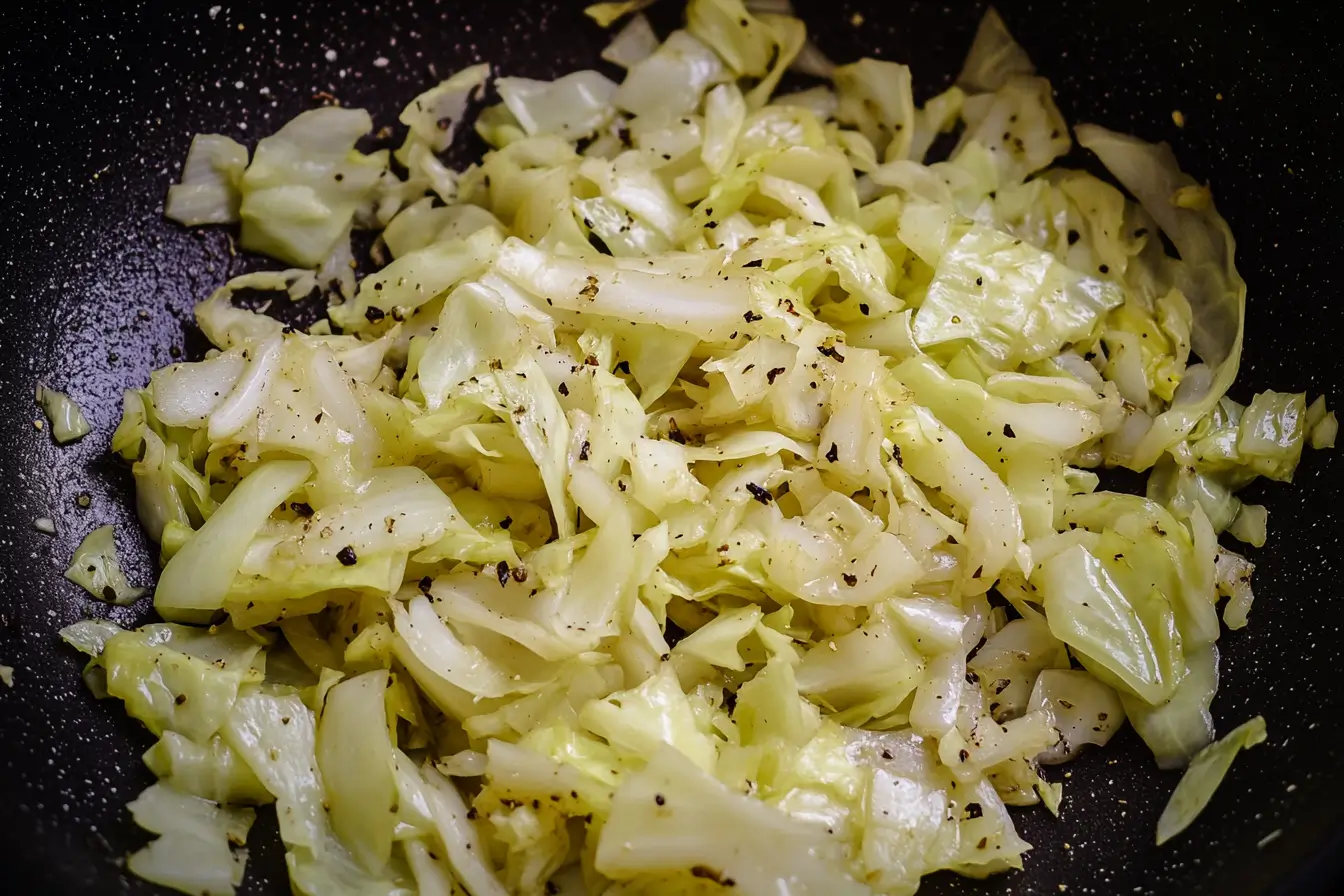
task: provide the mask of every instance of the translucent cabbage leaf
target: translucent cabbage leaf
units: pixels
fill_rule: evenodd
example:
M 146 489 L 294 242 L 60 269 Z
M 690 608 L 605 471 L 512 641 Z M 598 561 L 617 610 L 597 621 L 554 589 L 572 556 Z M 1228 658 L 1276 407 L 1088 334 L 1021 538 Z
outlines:
M 52 435 L 58 444 L 65 444 L 80 439 L 91 430 L 79 405 L 65 394 L 48 388 L 40 384 L 36 388 L 36 399 L 49 423 Z
M 387 169 L 387 153 L 363 154 L 353 149 L 357 139 L 372 130 L 372 120 L 365 111 L 328 107 L 303 112 L 271 136 L 261 139 L 241 182 L 241 246 L 298 267 L 318 268 L 349 229 L 357 209 L 372 193 Z
M 1201 813 L 1222 781 L 1238 753 L 1265 741 L 1267 734 L 1263 717 L 1256 716 L 1199 752 L 1194 758 L 1176 788 L 1158 821 L 1156 843 L 1160 845 L 1181 834 Z
M 161 574 L 155 593 L 155 609 L 166 618 L 192 622 L 206 621 L 220 608 L 257 532 L 278 506 L 310 476 L 313 467 L 305 461 L 277 460 L 261 465 L 245 478 L 211 517 L 169 562 Z
M 1193 179 L 1181 171 L 1167 144 L 1151 144 L 1092 125 L 1080 125 L 1074 130 L 1079 144 L 1097 154 L 1110 172 L 1134 195 L 1176 248 L 1182 262 L 1176 279 L 1192 310 L 1191 346 L 1206 366 L 1199 377 L 1188 375 L 1169 408 L 1157 417 L 1125 464 L 1136 470 L 1148 469 L 1166 449 L 1182 439 L 1218 402 L 1234 380 L 1239 367 L 1244 326 L 1246 286 L 1234 267 L 1235 244 L 1227 226 L 1210 201 L 1195 209 L 1172 202 L 1179 190 L 1197 185 Z
M 263 663 L 260 644 L 230 627 L 215 632 L 167 623 L 156 623 L 131 631 L 123 631 L 107 639 L 98 660 L 106 673 L 107 694 L 124 701 L 127 713 L 143 722 L 156 736 L 170 730 L 199 743 L 207 742 L 225 723 L 244 684 L 260 680 Z
M 1126 559 L 1121 553 L 1097 555 L 1081 544 L 1063 551 L 1040 564 L 1032 580 L 1044 597 L 1044 605 L 1051 632 L 1078 654 L 1090 671 L 1131 691 L 1151 704 L 1163 703 L 1174 693 L 1181 676 L 1183 661 L 1180 636 L 1169 600 L 1159 592 L 1125 594 L 1120 584 Z
M 1035 73 L 1033 64 L 1025 51 L 1010 34 L 1001 16 L 994 8 L 989 7 L 980 22 L 971 47 L 957 80 L 959 86 L 970 92 L 992 92 L 1003 86 L 1009 78 L 1020 75 L 1031 75 Z
M 227 808 L 214 801 L 181 793 L 162 783 L 155 783 L 127 806 L 138 826 L 159 836 L 148 845 L 127 857 L 126 868 L 138 877 L 193 896 L 232 896 L 243 879 L 247 852 L 234 849 L 244 844 L 255 816 L 253 809 Z
M 237 805 L 270 803 L 273 798 L 242 759 L 216 733 L 201 744 L 171 730 L 165 730 L 158 742 L 144 754 L 143 759 L 147 767 L 165 784 L 180 792 L 216 802 Z
M 1054 357 L 1066 345 L 1089 340 L 1108 310 L 1119 306 L 1124 298 L 1116 284 L 1074 272 L 1049 255 L 1007 234 L 980 227 L 974 227 L 949 247 L 939 263 L 925 299 L 914 316 L 913 331 L 919 346 L 931 346 L 963 341 L 973 343 L 1003 364 L 1012 365 Z
M 238 221 L 241 198 L 240 183 L 249 158 L 247 148 L 223 135 L 199 134 L 192 139 L 182 171 L 180 182 L 169 187 L 164 208 L 165 216 L 187 226 L 233 223 Z
M 97 599 L 116 605 L 129 605 L 146 593 L 147 589 L 134 587 L 129 584 L 117 558 L 114 526 L 106 525 L 95 529 L 81 540 L 64 575 L 68 579 L 82 587 Z
M 868 890 L 849 875 L 835 841 L 827 836 L 824 825 L 797 820 L 757 801 L 729 790 L 674 749 L 665 745 L 652 756 L 646 769 L 627 778 L 615 794 L 610 815 L 599 838 L 594 861 L 597 871 L 617 881 L 653 873 L 688 872 L 702 876 L 754 896 L 787 892 L 794 894 L 861 894 Z

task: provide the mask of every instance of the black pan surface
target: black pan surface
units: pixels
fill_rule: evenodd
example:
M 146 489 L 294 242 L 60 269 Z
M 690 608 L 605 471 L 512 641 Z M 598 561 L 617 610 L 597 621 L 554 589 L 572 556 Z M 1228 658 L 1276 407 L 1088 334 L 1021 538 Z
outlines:
M 594 63 L 608 36 L 580 14 L 582 3 L 542 0 L 354 2 L 148 2 L 41 2 L 0 12 L 0 490 L 0 662 L 16 667 L 14 690 L 0 690 L 0 891 L 37 894 L 158 892 L 121 872 L 117 859 L 143 843 L 123 805 L 153 779 L 137 759 L 152 738 L 113 704 L 97 705 L 80 682 L 77 656 L 58 645 L 56 630 L 88 613 L 131 625 L 148 619 L 149 608 L 108 609 L 60 577 L 79 538 L 97 525 L 114 522 L 133 582 L 152 582 L 153 556 L 133 517 L 129 472 L 106 452 L 124 388 L 145 383 L 151 370 L 204 348 L 191 323 L 191 305 L 228 277 L 260 263 L 231 253 L 223 230 L 188 232 L 160 218 L 162 197 L 197 131 L 216 131 L 252 143 L 328 92 L 392 125 L 403 101 L 454 69 L 485 59 L 511 73 L 545 78 Z M 1340 397 L 1344 382 L 1336 270 L 1344 235 L 1344 154 L 1339 147 L 1341 54 L 1323 8 L 1209 2 L 1005 2 L 1003 16 L 1056 88 L 1065 116 L 1172 142 L 1186 167 L 1211 184 L 1239 240 L 1238 264 L 1250 287 L 1246 355 L 1235 398 L 1269 387 Z M 926 893 L 1121 894 L 1335 892 L 1344 821 L 1344 728 L 1338 569 L 1344 558 L 1334 512 L 1344 467 L 1334 455 L 1307 453 L 1295 484 L 1251 493 L 1270 508 L 1271 541 L 1254 554 L 1258 598 L 1249 628 L 1224 637 L 1223 686 L 1214 707 L 1221 731 L 1263 712 L 1271 740 L 1238 760 L 1230 779 L 1189 834 L 1160 851 L 1151 844 L 1155 821 L 1177 776 L 1157 771 L 1132 731 L 1052 776 L 1067 776 L 1062 820 L 1036 808 L 1019 813 L 1019 828 L 1036 847 L 1024 872 L 980 884 L 947 876 L 928 881 Z M 910 63 L 921 99 L 951 82 L 983 8 L 979 2 L 797 2 L 822 49 L 841 61 L 866 54 Z M 35 425 L 32 388 L 40 380 L 80 400 L 95 431 L 74 447 L 57 448 Z M 245 893 L 288 893 L 272 816 L 255 830 Z M 53 517 L 57 536 L 35 532 L 33 519 Z M 463 144 L 452 161 L 462 165 L 476 149 Z

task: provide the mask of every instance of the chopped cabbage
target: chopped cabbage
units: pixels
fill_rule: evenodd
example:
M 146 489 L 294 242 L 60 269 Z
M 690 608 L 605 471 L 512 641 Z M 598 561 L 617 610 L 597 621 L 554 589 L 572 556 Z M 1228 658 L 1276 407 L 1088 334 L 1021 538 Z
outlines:
M 221 135 L 201 134 L 193 138 L 183 168 L 180 182 L 169 187 L 164 209 L 165 216 L 187 226 L 238 222 L 241 198 L 240 183 L 248 162 L 248 150 L 230 138 Z
M 146 593 L 147 589 L 134 587 L 129 584 L 117 558 L 115 542 L 115 528 L 111 525 L 106 525 L 93 530 L 80 542 L 64 575 L 68 579 L 84 588 L 90 594 L 102 601 L 117 605 L 129 605 Z
M 40 384 L 36 388 L 36 399 L 50 424 L 53 438 L 61 445 L 80 439 L 92 429 L 87 422 L 79 405 L 66 394 L 52 390 Z
M 128 807 L 136 824 L 150 832 L 161 836 L 127 858 L 127 868 L 139 877 L 192 896 L 231 896 L 242 882 L 247 851 L 239 849 L 245 842 L 256 813 L 250 809 L 225 807 L 214 801 L 178 792 L 164 783 L 156 783 L 140 794 Z
M 1163 769 L 1193 764 L 1160 828 L 1163 840 L 1190 822 L 1249 729 L 1213 746 L 1220 627 L 1249 624 L 1252 563 L 1218 544 L 1220 534 L 1264 545 L 1268 512 L 1240 496 L 1258 478 L 1291 481 L 1305 445 L 1332 446 L 1338 427 L 1323 398 L 1264 390 L 1244 406 L 1226 395 L 1239 367 L 1245 296 L 1226 222 L 1168 150 L 1084 124 L 1071 133 L 1044 81 L 994 10 L 987 11 L 956 84 L 917 108 L 907 66 L 873 58 L 836 65 L 819 53 L 787 1 L 689 0 L 683 26 L 660 41 L 636 0 L 586 10 L 604 28 L 628 17 L 602 56 L 625 72 L 619 83 L 588 69 L 541 81 L 473 65 L 428 88 L 400 111 L 407 135 L 395 153 L 355 149 L 374 124 L 367 112 L 335 107 L 306 112 L 249 150 L 222 137 L 198 136 L 165 213 L 185 223 L 239 223 L 243 245 L 294 267 L 236 276 L 196 306 L 196 322 L 215 350 L 158 371 L 127 396 L 111 448 L 132 465 L 139 517 L 165 564 L 154 595 L 163 622 L 132 631 L 91 619 L 63 629 L 95 694 L 117 698 L 159 738 L 143 758 L 161 782 L 136 803 L 162 838 L 131 859 L 132 871 L 195 892 L 233 892 L 240 866 L 228 840 L 254 805 L 275 802 L 292 890 L 303 896 L 699 892 L 908 894 L 939 870 L 980 878 L 1030 862 L 1009 806 L 1060 808 L 1062 789 L 1039 770 L 1105 744 L 1128 719 Z M 115 603 L 131 599 L 106 528 L 83 546 L 71 577 Z M 239 303 L 249 290 L 299 297 L 328 291 L 327 317 L 302 331 Z M 461 172 L 440 158 L 468 122 L 491 149 Z M 1074 134 L 1123 186 L 1051 165 L 1070 150 Z M 1104 490 L 1103 466 L 1149 472 L 1145 497 Z M 824 84 L 775 98 L 784 70 L 815 74 Z M 367 277 L 355 265 L 356 230 L 376 230 Z M 937 135 L 960 130 L 949 160 L 923 164 Z M 493 76 L 499 102 L 471 115 Z
M 1267 736 L 1264 717 L 1256 716 L 1203 749 L 1194 757 L 1158 820 L 1156 839 L 1158 846 L 1182 833 L 1201 813 L 1222 781 L 1239 751 L 1264 743 Z
M 347 233 L 359 207 L 371 196 L 387 169 L 387 152 L 365 155 L 353 149 L 357 139 L 372 130 L 372 121 L 365 111 L 328 107 L 302 113 L 273 135 L 260 141 L 240 183 L 241 246 L 298 267 L 318 268 Z

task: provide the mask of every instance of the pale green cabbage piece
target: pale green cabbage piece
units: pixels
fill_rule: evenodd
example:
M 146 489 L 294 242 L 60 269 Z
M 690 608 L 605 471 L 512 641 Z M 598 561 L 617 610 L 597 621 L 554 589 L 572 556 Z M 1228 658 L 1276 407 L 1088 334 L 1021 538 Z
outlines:
M 1124 296 L 1114 284 L 1072 271 L 1050 255 L 1000 232 L 974 227 L 947 249 L 913 322 L 915 340 L 923 347 L 964 340 L 975 344 L 1000 363 L 1014 365 L 1054 356 L 1068 343 L 1087 342 L 1107 311 L 1120 305 Z
M 1201 813 L 1226 775 L 1234 759 L 1239 752 L 1264 742 L 1267 736 L 1264 718 L 1258 715 L 1197 753 L 1176 788 L 1158 821 L 1156 839 L 1158 846 L 1183 832 Z
M 178 791 L 220 803 L 243 804 L 259 804 L 272 802 L 271 795 L 237 754 L 216 733 L 202 744 L 171 730 L 163 731 L 159 741 L 144 754 L 143 758 L 146 765 L 160 780 Z
M 476 64 L 439 81 L 403 108 L 397 161 L 353 148 L 375 121 L 359 109 L 314 109 L 248 150 L 223 138 L 199 137 L 166 210 L 181 221 L 241 221 L 243 244 L 296 267 L 237 276 L 196 306 L 196 321 L 217 352 L 152 373 L 148 387 L 128 393 L 111 448 L 132 465 L 139 515 L 164 564 L 155 605 L 168 622 L 133 631 L 88 619 L 61 634 L 91 658 L 84 675 L 96 695 L 117 697 L 160 738 L 144 761 L 189 806 L 276 803 L 292 890 L 308 896 L 580 892 L 606 895 L 705 891 L 907 893 L 940 869 L 977 877 L 1022 867 L 1027 850 L 1008 807 L 1041 802 L 1057 813 L 1063 793 L 1038 770 L 1106 742 L 1128 718 L 1164 769 L 1183 765 L 1214 740 L 1219 598 L 1229 629 L 1248 624 L 1252 563 L 1218 545 L 1219 533 L 1263 544 L 1267 515 L 1238 494 L 1259 477 L 1290 480 L 1305 444 L 1332 445 L 1336 426 L 1322 399 L 1263 391 L 1246 407 L 1226 396 L 1239 359 L 1244 294 L 1224 221 L 1167 150 L 1085 125 L 1076 132 L 1139 202 L 1092 174 L 1049 167 L 1072 143 L 1049 86 L 991 9 L 955 86 L 916 108 L 910 71 L 896 59 L 831 64 L 783 1 L 692 0 L 680 29 L 661 43 L 635 1 L 589 10 L 602 24 L 635 13 L 603 56 L 626 70 L 619 84 L 588 70 L 541 82 Z M 141 870 L 228 892 L 237 871 L 225 840 L 195 838 L 175 865 L 155 846 Z M 328 292 L 327 317 L 303 331 L 238 304 L 252 290 L 298 298 Z M 501 99 L 473 121 L 491 150 L 460 172 L 442 159 L 492 74 Z M 1102 490 L 1106 465 L 1150 471 L 1146 498 Z M 772 100 L 786 68 L 827 79 L 824 85 Z M 373 229 L 372 273 L 356 275 L 352 231 Z M 923 165 L 936 134 L 962 131 L 949 160 Z
M 140 794 L 128 807 L 135 822 L 144 829 L 160 836 L 145 847 L 127 857 L 127 868 L 137 876 L 192 896 L 231 896 L 242 882 L 247 852 L 235 848 L 244 845 L 255 816 L 254 810 L 222 807 L 215 801 L 178 792 L 163 783 L 156 783 Z
M 36 399 L 50 424 L 53 438 L 60 444 L 65 444 L 79 439 L 90 432 L 91 428 L 87 422 L 79 405 L 67 395 L 39 384 L 36 389 Z
M 372 121 L 366 111 L 327 107 L 302 113 L 273 135 L 260 141 L 240 184 L 241 243 L 244 248 L 270 255 L 290 265 L 317 269 L 347 233 L 359 206 L 368 199 L 387 169 L 387 152 L 365 155 L 353 149 L 357 139 L 372 130 Z
M 318 765 L 325 780 L 343 782 L 341 786 L 331 788 L 326 805 L 333 829 L 366 869 L 377 871 L 390 860 L 398 796 L 394 772 L 393 744 L 387 730 L 384 694 L 391 682 L 386 670 L 375 670 L 339 683 L 327 693 L 316 739 L 316 752 Z
M 130 585 L 120 565 L 116 551 L 114 526 L 106 525 L 97 528 L 84 537 L 77 548 L 65 573 L 66 578 L 82 587 L 97 599 L 116 605 L 129 605 L 146 593 L 147 589 L 134 587 Z
M 248 150 L 230 138 L 221 135 L 201 134 L 193 138 L 183 168 L 180 182 L 169 187 L 164 209 L 165 216 L 187 226 L 238 222 L 241 198 L 240 185 L 243 173 L 248 163 Z
M 1182 767 L 1201 749 L 1214 739 L 1215 728 L 1210 708 L 1218 687 L 1219 677 L 1219 655 L 1215 646 L 1211 645 L 1187 656 L 1180 680 L 1170 698 L 1162 704 L 1150 704 L 1121 690 L 1120 695 L 1130 722 L 1152 751 L 1159 768 L 1165 769 Z
M 762 896 L 783 891 L 800 894 L 861 894 L 867 890 L 845 872 L 823 824 L 801 822 L 723 786 L 673 748 L 665 747 L 656 752 L 645 769 L 626 780 L 614 795 L 611 814 L 598 843 L 594 861 L 599 872 L 618 880 L 642 875 L 681 871 L 696 873 L 745 893 Z
M 243 633 L 227 629 L 215 632 L 167 623 L 156 623 L 131 631 L 120 632 L 106 640 L 97 661 L 106 672 L 107 693 L 125 702 L 127 712 L 144 723 L 155 735 L 171 730 L 199 743 L 208 741 L 228 720 L 243 684 L 260 680 L 265 661 L 259 644 Z

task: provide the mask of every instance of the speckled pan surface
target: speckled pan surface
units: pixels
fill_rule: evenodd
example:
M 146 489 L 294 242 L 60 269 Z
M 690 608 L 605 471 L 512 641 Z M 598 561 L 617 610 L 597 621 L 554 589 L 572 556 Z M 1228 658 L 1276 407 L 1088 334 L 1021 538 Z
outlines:
M 114 522 L 134 582 L 149 583 L 154 566 L 131 509 L 130 474 L 105 452 L 125 387 L 144 383 L 151 369 L 202 348 L 189 323 L 192 303 L 254 260 L 231 256 L 222 231 L 189 233 L 160 219 L 161 199 L 195 131 L 218 131 L 250 143 L 328 92 L 393 124 L 401 102 L 446 72 L 485 59 L 512 73 L 545 77 L 593 63 L 606 39 L 573 2 L 207 2 L 37 3 L 0 12 L 0 385 L 0 661 L 15 667 L 15 688 L 0 691 L 0 891 L 38 894 L 155 892 L 121 873 L 116 859 L 142 843 L 123 805 L 151 779 L 137 758 L 152 739 L 114 705 L 98 706 L 80 683 L 77 657 L 58 646 L 55 631 L 86 613 L 107 614 L 59 575 L 80 537 L 96 525 Z M 1245 362 L 1235 396 L 1270 387 L 1344 396 L 1337 261 L 1344 242 L 1344 155 L 1339 148 L 1341 56 L 1323 11 L 1223 3 L 1133 2 L 1007 3 L 999 8 L 1055 87 L 1066 116 L 1173 142 L 1186 167 L 1208 181 L 1239 239 L 1238 263 L 1251 289 Z M 1036 808 L 1019 814 L 1020 829 L 1034 845 L 1024 872 L 982 884 L 948 877 L 929 880 L 924 893 L 1058 894 L 1331 892 L 1329 855 L 1344 850 L 1344 692 L 1341 688 L 1340 574 L 1344 561 L 1335 510 L 1344 460 L 1309 452 L 1294 486 L 1263 489 L 1271 515 L 1271 541 L 1256 554 L 1258 596 L 1250 628 L 1224 638 L 1223 686 L 1214 708 L 1222 731 L 1259 712 L 1269 720 L 1270 742 L 1239 759 L 1233 776 L 1189 835 L 1160 851 L 1152 846 L 1153 826 L 1176 776 L 1157 772 L 1130 731 L 1069 767 L 1061 821 Z M 943 86 L 957 69 L 981 10 L 979 3 L 798 2 L 821 47 L 838 60 L 865 54 L 909 62 L 924 96 Z M 68 391 L 82 403 L 95 432 L 73 447 L 58 449 L 33 424 L 32 388 L 38 380 Z M 272 817 L 255 829 L 245 893 L 287 893 Z M 118 622 L 140 622 L 148 609 L 112 610 Z M 56 520 L 54 538 L 32 529 L 41 515 Z

